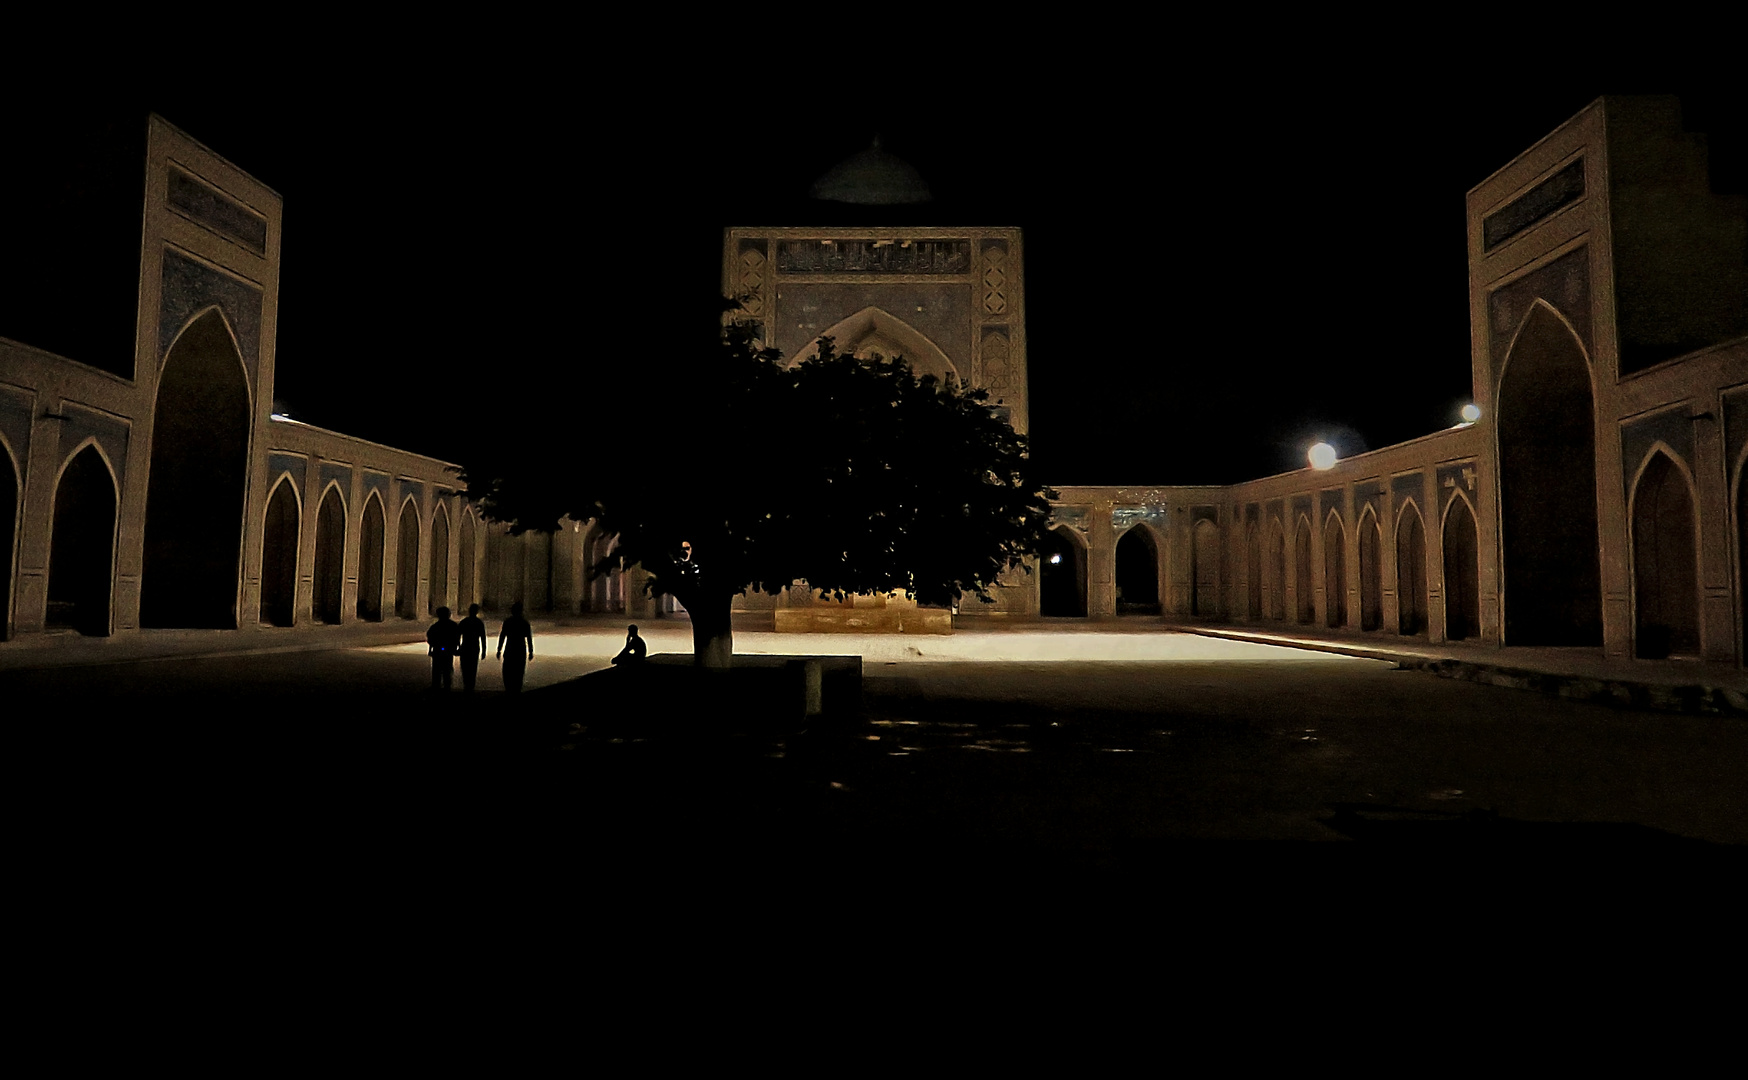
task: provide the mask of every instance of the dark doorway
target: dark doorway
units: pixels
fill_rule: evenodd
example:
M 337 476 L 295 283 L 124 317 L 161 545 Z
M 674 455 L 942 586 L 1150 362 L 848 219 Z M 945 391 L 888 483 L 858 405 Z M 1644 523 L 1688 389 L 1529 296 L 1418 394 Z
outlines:
M 85 635 L 106 636 L 110 633 L 113 560 L 117 502 L 115 482 L 106 462 L 94 446 L 85 446 L 65 468 L 56 490 L 48 581 L 46 624 L 49 629 L 69 629 Z
M 1192 615 L 1207 616 L 1218 614 L 1220 571 L 1219 528 L 1211 521 L 1203 519 L 1196 522 L 1192 532 Z
M 1118 614 L 1139 614 L 1158 615 L 1161 609 L 1158 588 L 1160 562 L 1157 545 L 1146 525 L 1134 525 L 1117 541 L 1115 557 L 1116 610 Z
M 399 553 L 397 570 L 395 610 L 398 616 L 405 619 L 418 618 L 416 607 L 416 590 L 419 562 L 420 534 L 418 515 L 415 502 L 409 501 L 403 504 L 399 525 Z
M 1594 645 L 1602 643 L 1596 490 L 1594 405 L 1588 363 L 1571 329 L 1545 305 L 1537 303 L 1526 318 L 1510 354 L 1499 393 L 1498 415 L 1504 627 L 1504 643 L 1524 645 Z
M 214 308 L 189 325 L 172 347 L 160 374 L 154 410 L 142 565 L 140 621 L 147 628 L 237 628 L 237 602 L 251 418 L 249 388 L 239 353 L 221 313 Z
M 475 602 L 475 584 L 476 576 L 475 561 L 477 524 L 470 510 L 464 510 L 460 525 L 459 548 L 459 564 L 457 605 L 458 611 L 465 612 L 470 605 Z
M 1262 583 L 1262 544 L 1260 527 L 1253 521 L 1248 529 L 1247 548 L 1247 616 L 1252 619 L 1259 619 L 1262 615 L 1263 592 Z
M 1287 571 L 1287 540 L 1278 519 L 1271 522 L 1268 546 L 1269 558 L 1269 618 L 1284 622 L 1288 617 L 1286 595 Z
M 276 626 L 288 627 L 294 625 L 300 514 L 291 479 L 287 476 L 276 484 L 268 500 L 265 518 L 261 575 L 261 621 Z
M 1296 619 L 1298 623 L 1308 625 L 1314 623 L 1314 591 L 1311 528 L 1308 521 L 1301 517 L 1296 534 L 1295 550 Z
M 1748 666 L 1748 461 L 1738 466 L 1736 512 L 1738 536 L 1738 576 L 1736 584 L 1738 640 L 1743 642 L 1739 652 L 1738 663 Z
M 434 509 L 432 527 L 432 543 L 430 548 L 428 612 L 433 615 L 438 607 L 448 607 L 448 578 L 449 532 L 446 509 L 440 504 Z
M 357 611 L 359 618 L 368 621 L 381 621 L 382 609 L 385 528 L 384 512 L 379 498 L 374 493 L 366 499 L 365 511 L 361 516 L 361 530 Z
M 1325 557 L 1326 626 L 1330 628 L 1345 628 L 1347 624 L 1347 595 L 1345 551 L 1345 532 L 1339 517 L 1333 514 L 1326 520 L 1324 553 Z
M 1424 526 L 1417 508 L 1409 502 L 1399 517 L 1396 531 L 1399 616 L 1399 634 L 1412 636 L 1426 633 L 1429 622 L 1428 612 L 1429 606 Z
M 1685 478 L 1666 453 L 1655 453 L 1641 474 L 1632 502 L 1635 636 L 1636 655 L 1643 658 L 1664 658 L 1673 655 L 1699 657 L 1700 645 L 1697 558 L 1693 500 Z
M 1085 549 L 1076 537 L 1071 536 L 1072 526 L 1061 526 L 1048 529 L 1040 555 L 1040 614 L 1049 617 L 1085 617 L 1087 613 L 1086 600 L 1086 568 Z
M 319 507 L 314 565 L 314 587 L 313 608 L 316 621 L 328 624 L 341 623 L 344 574 L 344 559 L 346 512 L 338 487 L 329 486 Z
M 1375 631 L 1382 627 L 1381 531 L 1376 515 L 1368 512 L 1363 514 L 1359 528 L 1359 551 L 1361 626 L 1362 631 Z
M 1446 636 L 1448 640 L 1462 640 L 1480 636 L 1480 619 L 1477 522 L 1466 501 L 1460 497 L 1453 500 L 1447 512 L 1443 533 Z
M 11 617 L 11 594 L 15 571 L 16 536 L 19 508 L 19 486 L 16 472 L 9 451 L 0 443 L 0 641 L 7 640 L 10 635 Z

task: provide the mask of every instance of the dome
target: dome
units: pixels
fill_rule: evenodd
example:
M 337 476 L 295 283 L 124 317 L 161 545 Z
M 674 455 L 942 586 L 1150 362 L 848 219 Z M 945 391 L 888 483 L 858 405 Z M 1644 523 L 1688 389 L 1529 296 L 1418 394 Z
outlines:
M 809 195 L 816 200 L 863 205 L 898 205 L 924 203 L 932 200 L 932 193 L 916 169 L 902 159 L 883 150 L 877 137 L 870 147 L 847 158 L 822 175 L 813 185 Z

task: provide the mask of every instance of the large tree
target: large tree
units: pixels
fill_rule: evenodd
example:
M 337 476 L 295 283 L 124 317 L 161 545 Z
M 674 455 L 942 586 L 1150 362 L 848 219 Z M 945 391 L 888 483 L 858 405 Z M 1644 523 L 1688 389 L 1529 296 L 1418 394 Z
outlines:
M 1033 478 L 1024 437 L 990 411 L 984 391 L 915 375 L 903 358 L 862 360 L 840 354 L 823 338 L 816 357 L 786 368 L 776 350 L 760 348 L 747 327 L 730 321 L 714 348 L 685 351 L 657 367 L 630 370 L 599 388 L 611 396 L 582 423 L 539 423 L 524 443 L 510 443 L 468 467 L 469 494 L 515 531 L 553 528 L 560 517 L 595 521 L 619 542 L 613 559 L 643 566 L 652 592 L 673 594 L 693 619 L 695 656 L 702 666 L 729 666 L 732 650 L 730 614 L 734 596 L 753 588 L 775 593 L 798 579 L 839 596 L 905 590 L 922 603 L 953 603 L 968 594 L 986 600 L 997 579 L 1037 549 L 1047 524 L 1049 492 Z

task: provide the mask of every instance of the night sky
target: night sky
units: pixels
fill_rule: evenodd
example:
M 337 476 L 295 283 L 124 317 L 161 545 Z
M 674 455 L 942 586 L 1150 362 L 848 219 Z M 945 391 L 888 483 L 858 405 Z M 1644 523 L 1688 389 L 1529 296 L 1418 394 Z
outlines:
M 1310 77 L 1221 92 L 1110 76 L 1042 78 L 976 106 L 972 89 L 824 90 L 801 85 L 749 100 L 714 79 L 656 97 L 602 77 L 544 84 L 457 79 L 436 90 L 385 77 L 314 96 L 297 88 L 245 105 L 175 87 L 145 87 L 90 107 L 33 109 L 18 128 L 34 167 L 6 169 L 8 233 L 0 334 L 83 359 L 129 351 L 134 311 L 143 116 L 154 110 L 284 196 L 277 399 L 294 418 L 466 464 L 474 448 L 533 424 L 574 426 L 579 465 L 600 457 L 589 419 L 603 409 L 646 412 L 650 439 L 682 439 L 661 410 L 662 353 L 709 343 L 724 226 L 889 223 L 806 201 L 812 180 L 875 136 L 922 172 L 937 199 L 909 216 L 918 226 L 1017 225 L 1024 229 L 1034 453 L 1049 484 L 1223 483 L 1300 467 L 1313 437 L 1330 438 L 1345 455 L 1452 425 L 1471 388 L 1463 194 L 1602 93 L 1682 92 L 1690 125 L 1727 136 L 1713 182 L 1743 191 L 1742 103 L 1712 89 L 1602 78 L 1511 94 L 1467 94 L 1454 78 L 1344 72 L 1345 84 Z M 73 247 L 92 254 L 82 267 L 52 253 Z

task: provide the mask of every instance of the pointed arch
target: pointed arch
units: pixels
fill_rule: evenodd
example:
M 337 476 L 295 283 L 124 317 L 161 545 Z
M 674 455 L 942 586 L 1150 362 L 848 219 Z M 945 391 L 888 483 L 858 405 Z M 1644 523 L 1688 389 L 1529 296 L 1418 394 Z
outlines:
M 366 495 L 360 521 L 359 580 L 357 612 L 359 618 L 368 621 L 381 621 L 385 562 L 386 517 L 379 491 L 372 490 Z
M 787 360 L 790 366 L 818 357 L 819 338 L 831 337 L 839 355 L 853 355 L 866 360 L 875 354 L 891 358 L 902 355 L 918 377 L 930 373 L 943 383 L 950 377 L 963 382 L 955 365 L 931 339 L 902 319 L 876 306 L 869 306 L 833 325 Z
M 189 319 L 178 333 L 159 370 L 152 419 L 141 581 L 140 622 L 145 627 L 235 628 L 252 421 L 250 385 L 234 330 L 219 307 L 209 306 Z
M 1478 533 L 1476 513 L 1466 494 L 1458 489 L 1447 504 L 1443 524 L 1443 557 L 1446 636 L 1447 640 L 1463 640 L 1480 636 Z
M 344 496 L 338 483 L 329 480 L 318 503 L 317 525 L 314 557 L 313 614 L 317 623 L 338 624 L 342 622 L 343 589 L 345 573 L 345 547 L 347 514 Z
M 1262 570 L 1263 562 L 1262 529 L 1259 523 L 1253 520 L 1248 523 L 1246 531 L 1246 609 L 1247 617 L 1254 620 L 1263 617 L 1263 593 Z
M 112 464 L 97 439 L 87 436 L 64 460 L 56 475 L 48 573 L 46 624 L 51 629 L 71 629 L 88 636 L 107 636 L 111 631 L 114 561 L 119 490 Z
M 1698 535 L 1692 477 L 1674 452 L 1659 440 L 1646 455 L 1634 478 L 1628 512 L 1632 532 L 1633 598 L 1636 655 L 1643 658 L 1662 658 L 1674 655 L 1698 657 L 1701 653 Z
M 1330 628 L 1345 628 L 1347 624 L 1346 533 L 1339 509 L 1331 508 L 1324 522 L 1324 577 L 1326 604 L 1325 625 Z
M 1398 633 L 1407 636 L 1426 634 L 1429 626 L 1429 594 L 1426 561 L 1425 531 L 1422 516 L 1414 499 L 1408 496 L 1396 516 L 1395 538 L 1397 559 Z
M 12 617 L 12 598 L 16 573 L 16 540 L 21 513 L 21 499 L 22 487 L 17 459 L 4 435 L 0 433 L 0 641 L 8 640 L 11 635 Z
M 274 626 L 289 627 L 295 624 L 295 614 L 299 539 L 301 532 L 301 504 L 297 492 L 297 485 L 289 473 L 282 473 L 270 489 L 264 513 L 261 573 L 261 598 L 260 621 Z
M 477 574 L 475 565 L 478 548 L 478 523 L 470 505 L 463 509 L 459 526 L 459 543 L 457 607 L 458 611 L 465 612 L 471 604 L 478 602 L 476 591 Z
M 1040 553 L 1040 614 L 1051 617 L 1087 617 L 1087 543 L 1073 526 L 1054 524 L 1046 531 L 1044 548 Z
M 1312 556 L 1312 527 L 1307 515 L 1300 514 L 1295 532 L 1294 581 L 1296 592 L 1296 622 L 1305 625 L 1313 624 L 1315 618 L 1314 605 L 1314 570 Z
M 1265 572 L 1268 576 L 1266 595 L 1268 604 L 1267 617 L 1279 621 L 1284 621 L 1288 618 L 1287 601 L 1288 560 L 1287 549 L 1288 541 L 1282 520 L 1279 516 L 1272 516 L 1269 520 L 1269 531 L 1267 543 L 1267 559 Z
M 1201 616 L 1219 615 L 1219 594 L 1221 559 L 1219 526 L 1214 522 L 1204 518 L 1195 522 L 1191 531 L 1191 575 L 1192 581 L 1191 614 Z
M 1115 547 L 1116 614 L 1140 614 L 1157 615 L 1161 612 L 1159 589 L 1162 545 L 1153 530 L 1145 521 L 1131 526 L 1118 537 Z
M 1739 665 L 1748 666 L 1748 443 L 1745 444 L 1736 464 L 1736 488 L 1733 503 L 1736 521 L 1736 625 Z
M 432 516 L 430 552 L 428 574 L 430 585 L 428 596 L 428 613 L 434 615 L 438 607 L 448 607 L 449 577 L 448 573 L 450 534 L 447 509 L 442 500 L 437 499 Z
M 1526 314 L 1514 336 L 1501 371 L 1495 409 L 1495 430 L 1499 448 L 1500 548 L 1504 641 L 1508 644 L 1590 645 L 1602 642 L 1594 371 L 1581 340 L 1562 313 L 1539 298 Z
M 421 532 L 418 505 L 413 496 L 409 495 L 402 501 L 398 524 L 398 537 L 399 541 L 395 590 L 395 609 L 397 616 L 406 619 L 417 618 L 416 596 L 419 573 Z
M 1369 501 L 1360 512 L 1357 528 L 1360 582 L 1361 631 L 1373 631 L 1381 628 L 1383 619 L 1381 550 L 1382 546 L 1381 527 L 1375 509 Z

